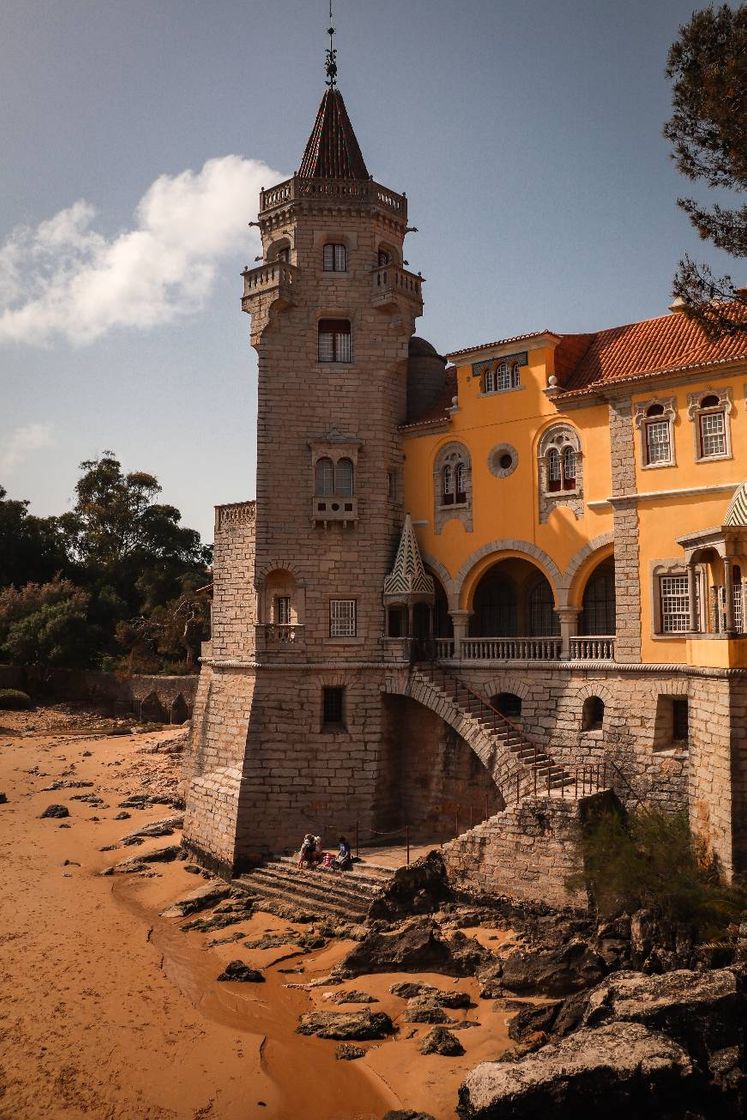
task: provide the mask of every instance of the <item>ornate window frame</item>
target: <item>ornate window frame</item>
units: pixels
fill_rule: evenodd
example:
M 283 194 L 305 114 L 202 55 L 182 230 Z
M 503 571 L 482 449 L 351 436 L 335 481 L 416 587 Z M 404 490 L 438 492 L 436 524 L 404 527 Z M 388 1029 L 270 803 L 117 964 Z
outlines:
M 633 421 L 640 434 L 640 458 L 642 469 L 650 470 L 673 466 L 676 466 L 676 452 L 673 427 L 676 418 L 675 397 L 654 397 L 642 402 L 635 403 L 633 407 Z M 666 423 L 668 427 L 668 458 L 654 461 L 650 461 L 649 430 L 654 424 Z M 653 416 L 649 416 L 649 411 L 654 408 L 661 408 L 662 411 Z
M 485 396 L 498 394 L 520 390 L 525 387 L 521 381 L 521 367 L 528 365 L 528 352 L 523 352 L 504 355 L 474 363 L 472 367 L 472 375 L 480 380 L 480 395 Z
M 471 458 L 468 448 L 460 442 L 452 441 L 441 447 L 435 456 L 433 470 L 434 496 L 434 532 L 439 535 L 445 523 L 452 519 L 460 520 L 468 532 L 473 531 L 472 486 L 472 471 Z M 461 477 L 462 491 L 454 492 L 455 501 L 445 502 L 443 480 L 445 471 L 451 471 L 453 479 L 452 486 L 456 487 L 457 474 Z M 463 500 L 455 500 L 463 494 Z
M 733 408 L 732 387 L 717 388 L 707 387 L 695 393 L 688 393 L 688 415 L 693 425 L 694 454 L 696 463 L 725 460 L 732 458 L 731 428 L 730 419 Z M 724 451 L 714 454 L 702 455 L 703 439 L 703 418 L 719 416 L 723 416 Z M 704 408 L 701 402 L 711 397 L 716 397 L 718 404 Z
M 682 560 L 658 560 L 651 563 L 651 578 L 650 582 L 651 602 L 652 637 L 668 640 L 676 640 L 685 638 L 692 633 L 689 626 L 690 600 L 689 586 L 685 583 L 685 592 L 687 599 L 688 625 L 686 629 L 678 630 L 664 630 L 664 614 L 662 606 L 663 579 L 688 577 L 687 566 Z
M 516 469 L 518 465 L 518 453 L 516 449 L 513 445 L 507 443 L 503 443 L 494 447 L 490 452 L 488 456 L 488 468 L 495 477 L 500 478 L 505 478 L 510 476 Z M 512 460 L 506 465 L 502 465 L 503 458 Z
M 357 478 L 358 456 L 361 443 L 355 437 L 342 434 L 333 429 L 324 436 L 309 442 L 311 457 L 310 485 L 312 509 L 312 523 L 327 525 L 332 522 L 354 524 L 358 517 Z M 317 494 L 317 467 L 321 460 L 331 460 L 332 493 Z M 352 478 L 352 486 L 338 484 L 338 476 L 341 483 L 346 481 L 346 475 Z M 351 468 L 340 470 L 344 461 L 351 463 Z
M 552 424 L 545 429 L 539 441 L 537 452 L 538 462 L 539 516 L 540 523 L 546 522 L 552 511 L 561 504 L 571 509 L 576 519 L 580 518 L 584 513 L 583 492 L 583 458 L 579 433 L 576 429 L 566 422 Z M 560 476 L 558 489 L 551 489 L 550 468 L 550 456 L 552 452 L 553 458 L 557 455 Z M 575 472 L 573 478 L 573 485 L 566 488 L 566 463 L 568 450 L 574 454 Z

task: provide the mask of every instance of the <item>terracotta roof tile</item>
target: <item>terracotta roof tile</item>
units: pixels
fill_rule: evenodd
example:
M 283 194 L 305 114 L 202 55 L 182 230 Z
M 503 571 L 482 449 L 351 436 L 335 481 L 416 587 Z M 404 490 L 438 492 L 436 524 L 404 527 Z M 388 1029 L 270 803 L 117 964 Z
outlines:
M 546 334 L 552 335 L 556 332 L 546 331 L 533 331 L 483 344 L 463 348 L 449 353 L 446 357 L 455 358 L 462 355 L 489 349 L 495 347 L 540 337 Z
M 723 336 L 715 340 L 708 339 L 700 326 L 681 312 L 601 331 L 591 335 L 564 335 L 556 350 L 556 372 L 561 390 L 568 392 L 591 391 L 601 387 L 643 377 L 747 358 L 747 333 Z M 747 307 L 743 316 L 747 324 Z
M 370 178 L 341 94 L 336 88 L 328 88 L 323 96 L 312 131 L 306 146 L 298 173 L 299 177 L 365 180 Z

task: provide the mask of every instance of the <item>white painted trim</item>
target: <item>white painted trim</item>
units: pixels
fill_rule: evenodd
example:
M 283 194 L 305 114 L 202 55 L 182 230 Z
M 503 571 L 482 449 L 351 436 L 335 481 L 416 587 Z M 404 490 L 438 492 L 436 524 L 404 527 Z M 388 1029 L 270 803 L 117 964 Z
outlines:
M 633 499 L 642 500 L 653 500 L 663 498 L 682 496 L 694 496 L 711 493 L 733 492 L 740 486 L 739 482 L 707 485 L 698 487 L 633 493 L 622 496 L 627 500 Z M 617 497 L 586 502 L 587 507 L 592 509 L 601 508 L 612 505 Z

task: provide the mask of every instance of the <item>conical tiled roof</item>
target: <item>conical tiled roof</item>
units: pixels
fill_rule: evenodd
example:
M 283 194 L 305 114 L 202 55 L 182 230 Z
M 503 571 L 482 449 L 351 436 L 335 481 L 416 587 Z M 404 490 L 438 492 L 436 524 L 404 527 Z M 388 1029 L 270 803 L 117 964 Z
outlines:
M 303 178 L 319 178 L 365 180 L 370 178 L 341 94 L 336 88 L 330 87 L 325 92 L 297 174 Z
M 412 596 L 421 597 L 433 597 L 435 592 L 434 579 L 425 570 L 410 515 L 407 513 L 393 569 L 385 578 L 383 587 L 385 599 L 395 598 L 401 600 Z

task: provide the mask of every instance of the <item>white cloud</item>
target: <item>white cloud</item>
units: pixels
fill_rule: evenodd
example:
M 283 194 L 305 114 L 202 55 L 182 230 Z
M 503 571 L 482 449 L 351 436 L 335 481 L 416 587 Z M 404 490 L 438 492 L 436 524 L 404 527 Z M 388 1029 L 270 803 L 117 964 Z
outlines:
M 0 444 L 0 470 L 3 474 L 11 472 L 15 467 L 28 458 L 32 452 L 52 444 L 52 424 L 35 422 L 15 428 Z
M 247 228 L 261 188 L 283 178 L 260 161 L 230 155 L 208 160 L 199 172 L 188 170 L 176 176 L 162 175 L 152 183 L 136 207 L 132 228 L 108 239 L 93 227 L 96 209 L 83 199 L 36 226 L 17 226 L 0 246 L 0 340 L 42 346 L 61 336 L 75 344 L 87 344 L 118 327 L 146 329 L 198 311 L 210 295 L 221 259 L 239 253 L 242 264 L 256 254 L 259 242 L 255 231 Z

